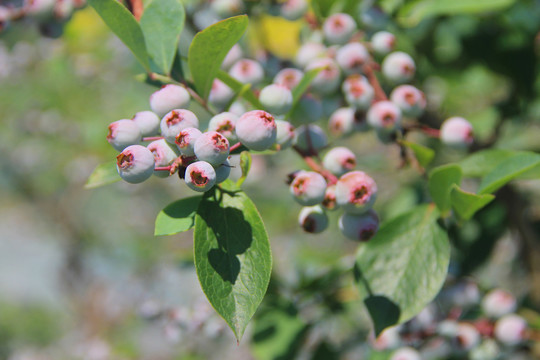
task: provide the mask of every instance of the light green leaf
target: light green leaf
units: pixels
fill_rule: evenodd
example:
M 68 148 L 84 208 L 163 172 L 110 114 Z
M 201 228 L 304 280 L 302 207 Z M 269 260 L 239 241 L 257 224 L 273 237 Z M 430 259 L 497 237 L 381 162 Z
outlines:
M 116 0 L 89 0 L 89 4 L 93 7 L 107 25 L 133 53 L 137 59 L 146 70 L 150 72 L 150 66 L 146 49 L 144 36 L 139 24 L 126 7 Z
M 435 152 L 431 149 L 422 145 L 406 141 L 403 141 L 402 144 L 406 146 L 412 150 L 419 164 L 424 168 L 428 166 L 431 162 L 435 156 Z
M 236 94 L 241 93 L 241 96 L 257 109 L 263 109 L 263 107 L 260 103 L 258 99 L 251 89 L 245 89 L 246 84 L 240 82 L 232 77 L 225 71 L 219 70 L 217 74 L 217 78 L 231 88 Z
M 461 218 L 465 220 L 469 220 L 477 211 L 481 209 L 493 200 L 496 197 L 490 194 L 478 195 L 473 193 L 467 192 L 461 189 L 456 185 L 454 185 L 451 191 L 451 200 L 452 206 L 455 211 L 459 216 Z
M 249 18 L 245 15 L 240 15 L 223 20 L 210 26 L 196 34 L 190 46 L 188 56 L 188 64 L 196 89 L 201 97 L 205 99 L 207 98 L 211 89 L 213 81 L 222 63 L 228 52 L 240 39 L 247 28 Z
M 319 20 L 323 20 L 327 17 L 332 13 L 332 9 L 335 4 L 338 0 L 312 0 L 311 2 L 311 6 L 315 14 Z
M 499 163 L 515 154 L 516 152 L 511 150 L 495 149 L 489 149 L 474 153 L 464 159 L 458 163 L 462 170 L 464 177 L 483 177 L 497 167 Z
M 158 215 L 155 222 L 154 236 L 168 235 L 171 235 L 190 230 L 195 225 L 195 217 L 197 209 L 201 200 L 202 196 L 193 196 L 176 201 L 166 206 Z
M 451 206 L 450 192 L 454 184 L 460 184 L 462 175 L 461 168 L 455 164 L 451 164 L 447 165 L 441 166 L 432 170 L 429 176 L 428 186 L 430 195 L 442 214 L 445 215 L 450 210 Z
M 201 286 L 209 301 L 215 309 L 227 322 L 238 340 L 240 340 L 248 323 L 265 295 L 270 278 L 272 261 L 268 237 L 261 218 L 255 206 L 245 193 L 239 191 L 232 193 L 219 190 L 215 192 L 206 193 L 199 206 L 195 221 L 194 244 L 194 257 L 196 270 Z
M 145 7 L 140 23 L 145 39 L 148 52 L 150 56 L 161 71 L 165 74 L 169 74 L 177 49 L 180 36 L 184 26 L 185 16 L 184 8 L 181 0 L 154 0 Z
M 84 187 L 88 189 L 96 188 L 105 185 L 113 183 L 117 181 L 122 180 L 118 173 L 116 161 L 112 161 L 110 162 L 104 163 L 97 166 L 89 177 Z
M 436 296 L 445 281 L 450 257 L 450 246 L 446 232 L 437 223 L 439 213 L 434 205 L 422 205 L 383 224 L 375 237 L 365 244 L 360 245 L 357 253 L 355 265 L 355 277 L 362 297 L 369 307 L 371 313 L 380 305 L 377 314 L 382 315 L 374 319 L 376 328 L 380 332 L 383 327 L 391 326 L 392 318 L 397 319 L 396 324 L 404 322 L 416 315 Z M 383 316 L 382 309 L 390 309 L 391 316 Z
M 251 155 L 249 151 L 243 151 L 240 155 L 240 166 L 242 173 L 241 177 L 239 178 L 237 182 L 237 186 L 241 186 L 245 180 L 249 172 L 251 165 L 252 159 Z
M 517 177 L 523 174 L 539 165 L 540 165 L 540 155 L 532 152 L 520 152 L 507 158 L 498 164 L 495 169 L 494 169 L 483 178 L 479 187 L 478 194 L 484 194 L 491 193 L 495 191 Z

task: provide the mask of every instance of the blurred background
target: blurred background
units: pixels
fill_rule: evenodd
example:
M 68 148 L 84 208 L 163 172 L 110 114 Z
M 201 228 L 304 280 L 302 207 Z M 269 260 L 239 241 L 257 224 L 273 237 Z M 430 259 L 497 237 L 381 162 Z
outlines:
M 59 24 L 44 26 L 41 19 L 25 18 L 2 24 L 0 43 L 0 359 L 18 360 L 107 359 L 387 359 L 392 346 L 413 345 L 427 358 L 534 359 L 540 356 L 539 344 L 534 340 L 510 349 L 484 340 L 476 353 L 460 350 L 460 344 L 423 338 L 395 341 L 388 346 L 375 343 L 370 332 L 371 324 L 355 290 L 350 270 L 357 245 L 338 234 L 335 215 L 330 229 L 319 235 L 305 235 L 297 225 L 298 205 L 292 203 L 286 183 L 287 174 L 304 166 L 292 153 L 256 157 L 245 188 L 261 212 L 270 237 L 274 260 L 274 273 L 267 297 L 239 346 L 222 319 L 217 316 L 202 294 L 193 266 L 191 232 L 165 237 L 153 237 L 155 215 L 168 203 L 190 194 L 176 176 L 165 180 L 156 178 L 137 186 L 121 182 L 95 189 L 83 188 L 96 165 L 115 159 L 116 153 L 105 140 L 108 123 L 149 109 L 148 96 L 156 89 L 134 79 L 141 71 L 129 52 L 90 7 L 84 7 Z M 417 63 L 417 85 L 427 94 L 429 111 L 425 121 L 437 128 L 447 116 L 465 116 L 475 127 L 478 149 L 488 148 L 540 151 L 540 79 L 538 75 L 540 47 L 540 1 L 498 1 L 503 5 L 481 12 L 407 13 L 408 1 L 388 0 L 371 6 L 368 0 L 358 15 L 367 34 L 383 28 L 396 34 L 399 48 L 411 54 Z M 540 181 L 524 178 L 501 190 L 496 200 L 468 222 L 450 227 L 453 255 L 446 289 L 425 313 L 405 326 L 427 326 L 465 300 L 473 318 L 484 293 L 494 288 L 504 288 L 514 295 L 532 330 L 540 331 Z M 399 168 L 399 149 L 381 144 L 371 132 L 332 143 L 349 145 L 357 155 L 359 167 L 369 172 L 378 183 L 380 195 L 376 208 L 385 221 L 428 199 L 424 183 L 415 169 Z M 250 20 L 250 30 L 243 49 L 264 62 L 270 79 L 278 68 L 276 56 L 292 58 L 299 44 L 291 34 L 301 35 L 305 20 L 289 21 L 257 12 Z M 435 164 L 459 160 L 467 153 L 440 147 L 437 141 L 421 138 L 421 142 L 437 150 Z M 189 24 L 182 36 L 179 52 L 184 53 L 199 24 L 212 23 L 212 17 Z M 187 13 L 200 13 L 207 5 L 186 0 Z M 328 98 L 323 104 L 327 117 L 336 107 L 336 99 Z M 12 6 L 17 1 L 0 1 L 1 5 Z

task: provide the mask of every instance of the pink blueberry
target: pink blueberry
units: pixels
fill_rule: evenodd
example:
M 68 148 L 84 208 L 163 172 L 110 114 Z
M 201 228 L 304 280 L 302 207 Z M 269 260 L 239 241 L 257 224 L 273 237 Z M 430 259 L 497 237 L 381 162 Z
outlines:
M 344 213 L 339 220 L 339 228 L 343 235 L 352 240 L 357 241 L 368 241 L 375 235 L 379 227 L 379 219 L 374 210 L 369 210 L 365 213 L 361 214 L 356 214 Z
M 441 126 L 440 133 L 440 138 L 443 143 L 449 146 L 459 148 L 465 147 L 472 144 L 474 140 L 473 133 L 473 128 L 471 124 L 465 119 L 461 117 L 451 117 L 443 122 Z
M 312 233 L 320 233 L 327 229 L 329 221 L 327 216 L 323 208 L 319 204 L 314 206 L 309 206 L 303 207 L 299 214 L 298 220 L 299 224 L 305 232 Z
M 193 190 L 200 192 L 205 192 L 211 189 L 216 183 L 216 173 L 212 165 L 207 162 L 203 161 L 197 161 L 187 166 L 185 173 L 185 183 Z
M 282 85 L 274 84 L 266 86 L 261 90 L 259 97 L 259 101 L 267 111 L 275 115 L 282 115 L 288 112 L 291 108 L 293 102 L 293 98 L 291 90 L 286 87 Z
M 417 117 L 421 115 L 425 109 L 426 105 L 426 99 L 424 93 L 415 87 L 410 85 L 400 85 L 394 89 L 390 95 L 390 100 L 399 107 L 401 111 L 404 116 L 413 117 Z
M 362 214 L 370 210 L 374 203 L 377 195 L 377 186 L 374 180 L 364 172 L 360 171 L 351 171 L 341 176 L 336 185 L 336 199 L 339 206 L 343 208 L 345 212 L 353 214 Z
M 163 139 L 151 142 L 147 147 L 150 150 L 154 157 L 155 163 L 155 167 L 165 167 L 171 165 L 178 156 L 170 144 Z M 170 172 L 166 171 L 154 171 L 154 175 L 161 177 L 168 177 Z
M 410 81 L 414 77 L 416 69 L 415 63 L 411 56 L 403 52 L 393 52 L 388 55 L 383 59 L 382 66 L 382 72 L 385 77 L 390 81 L 394 83 L 402 83 Z
M 300 82 L 305 74 L 301 70 L 293 68 L 286 68 L 279 71 L 276 75 L 273 80 L 274 83 L 287 87 L 290 90 L 294 89 Z
M 210 4 L 210 8 L 217 14 L 221 17 L 225 18 L 240 14 L 244 11 L 244 4 L 242 0 L 213 0 Z
M 420 353 L 413 348 L 409 347 L 402 347 L 393 352 L 389 360 L 422 360 L 422 355 L 421 357 Z
M 340 176 L 349 171 L 355 168 L 356 164 L 356 157 L 354 153 L 349 149 L 345 147 L 334 147 L 327 152 L 323 158 L 322 162 L 324 167 L 335 175 Z
M 225 162 L 229 154 L 229 143 L 226 137 L 221 134 L 221 133 L 213 131 L 209 131 L 204 133 L 195 140 L 194 147 L 194 152 L 198 160 L 205 161 L 214 166 L 218 166 L 224 162 Z
M 401 123 L 401 110 L 393 102 L 389 101 L 379 101 L 370 107 L 367 113 L 367 120 L 368 124 L 374 128 L 379 131 L 387 132 L 391 132 L 399 127 Z
M 237 140 L 235 132 L 235 128 L 238 116 L 230 112 L 224 112 L 211 117 L 208 127 L 208 131 L 215 131 L 220 133 L 228 139 L 230 143 L 235 142 Z
M 342 90 L 344 94 L 346 102 L 352 107 L 359 110 L 367 110 L 370 106 L 374 97 L 374 90 L 367 80 L 364 76 L 355 74 L 350 76 L 346 78 L 342 85 Z
M 155 163 L 154 156 L 149 149 L 141 145 L 132 145 L 125 148 L 117 157 L 117 170 L 122 179 L 129 183 L 140 183 L 151 177 L 154 171 Z
M 323 44 L 315 42 L 306 42 L 299 48 L 296 54 L 295 61 L 297 65 L 301 68 L 305 68 L 310 62 L 316 59 L 324 56 L 327 48 Z
M 187 90 L 181 86 L 172 84 L 162 86 L 162 88 L 153 93 L 150 97 L 150 106 L 153 112 L 162 117 L 173 109 L 179 109 L 188 107 L 190 100 L 190 96 Z
M 340 108 L 333 112 L 330 117 L 328 127 L 330 133 L 335 136 L 341 136 L 349 134 L 353 132 L 355 124 L 355 110 L 351 107 L 343 107 L 345 108 Z
M 219 79 L 214 79 L 209 95 L 208 100 L 209 102 L 217 107 L 221 108 L 228 104 L 234 96 L 233 90 Z
M 228 70 L 232 65 L 243 57 L 243 53 L 241 48 L 239 44 L 235 44 L 229 51 L 226 56 L 222 63 L 221 68 L 225 70 Z
M 262 151 L 271 147 L 276 142 L 277 129 L 274 117 L 270 114 L 261 110 L 253 110 L 242 115 L 238 120 L 236 124 L 236 133 L 238 140 L 250 150 Z
M 514 296 L 510 293 L 504 290 L 500 289 L 493 289 L 486 294 L 481 302 L 481 306 L 484 313 L 488 316 L 494 318 L 498 318 L 504 315 L 506 315 L 515 311 L 517 307 L 517 302 Z
M 183 156 L 195 156 L 194 147 L 195 142 L 203 133 L 197 128 L 190 127 L 182 130 L 178 134 L 175 139 L 175 143 L 177 146 L 180 152 Z
M 154 112 L 150 111 L 142 111 L 136 113 L 132 119 L 136 123 L 139 128 L 141 132 L 142 136 L 152 136 L 158 134 L 160 129 L 160 119 Z
M 230 163 L 228 159 L 227 160 L 218 166 L 215 167 L 216 177 L 216 184 L 222 183 L 224 181 L 228 178 L 231 172 L 232 165 L 231 167 Z
M 263 80 L 264 76 L 264 71 L 260 63 L 256 61 L 249 59 L 242 59 L 238 61 L 230 68 L 229 73 L 232 77 L 245 84 L 249 83 L 255 85 L 259 83 Z
M 317 93 L 324 94 L 329 94 L 335 91 L 339 86 L 341 78 L 340 70 L 338 65 L 333 59 L 329 58 L 319 58 L 313 60 L 309 62 L 305 69 L 307 71 L 314 69 L 321 69 L 317 75 L 316 75 L 311 84 L 311 90 Z
M 513 346 L 517 345 L 522 342 L 525 338 L 527 330 L 527 323 L 524 318 L 518 315 L 514 314 L 510 314 L 504 316 L 498 320 L 495 325 L 494 332 L 495 338 L 503 344 L 509 346 Z
M 364 65 L 368 63 L 370 59 L 369 53 L 365 46 L 357 42 L 354 42 L 347 44 L 337 50 L 336 57 L 336 61 L 346 75 L 347 74 L 362 73 Z
M 137 144 L 141 141 L 142 136 L 139 127 L 132 121 L 127 119 L 123 119 L 111 123 L 108 127 L 108 131 L 107 140 L 117 151 L 121 151 L 125 148 L 130 145 Z
M 282 120 L 275 120 L 276 126 L 276 144 L 280 145 L 280 150 L 283 150 L 292 146 L 295 136 L 295 130 L 293 126 L 289 122 Z
M 166 114 L 162 119 L 160 125 L 162 135 L 167 141 L 171 143 L 175 143 L 176 136 L 180 133 L 181 130 L 191 127 L 198 128 L 199 123 L 198 119 L 194 113 L 188 110 L 182 109 L 175 109 Z
M 282 17 L 288 20 L 294 21 L 299 19 L 305 15 L 307 11 L 309 6 L 307 0 L 287 0 L 281 4 L 280 9 L 280 13 Z
M 322 175 L 316 172 L 310 171 L 300 171 L 292 181 L 290 187 L 290 191 L 296 201 L 303 206 L 310 206 L 320 204 L 324 199 L 326 189 L 327 185 L 326 181 Z
M 330 16 L 326 19 L 323 25 L 323 32 L 324 36 L 328 43 L 341 45 L 347 43 L 357 29 L 356 24 L 354 20 L 350 15 L 343 13 L 338 13 Z
M 389 53 L 394 50 L 395 45 L 396 41 L 395 37 L 393 34 L 386 31 L 379 31 L 372 36 L 371 40 L 371 44 L 374 52 L 380 55 L 385 55 Z
M 465 350 L 470 350 L 479 344 L 481 339 L 480 333 L 478 331 L 474 326 L 468 323 L 463 322 L 459 322 L 457 326 L 456 339 L 460 347 Z

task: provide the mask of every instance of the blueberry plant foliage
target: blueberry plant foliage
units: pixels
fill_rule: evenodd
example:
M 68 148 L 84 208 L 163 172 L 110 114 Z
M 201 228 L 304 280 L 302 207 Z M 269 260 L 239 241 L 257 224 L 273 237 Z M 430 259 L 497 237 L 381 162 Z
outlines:
M 344 236 L 359 243 L 354 264 L 350 269 L 378 336 L 385 328 L 405 322 L 419 313 L 439 292 L 446 278 L 450 259 L 449 224 L 465 222 L 494 200 L 496 191 L 514 179 L 534 175 L 540 163 L 540 155 L 528 151 L 494 150 L 474 139 L 472 125 L 457 114 L 435 128 L 425 121 L 426 98 L 421 90 L 412 85 L 417 66 L 413 58 L 401 50 L 392 32 L 364 32 L 357 17 L 359 2 L 343 0 L 324 0 L 271 2 L 213 1 L 212 9 L 221 19 L 188 18 L 181 0 L 156 0 L 149 2 L 141 13 L 136 13 L 117 0 L 88 0 L 90 4 L 110 28 L 131 51 L 145 71 L 140 79 L 161 88 L 150 97 L 150 111 L 131 120 L 116 121 L 109 126 L 108 140 L 120 153 L 115 161 L 99 165 L 88 181 L 87 187 L 92 188 L 123 179 L 131 183 L 140 183 L 153 175 L 165 177 L 175 174 L 198 194 L 172 202 L 157 215 L 154 235 L 170 235 L 194 229 L 194 262 L 202 289 L 215 310 L 226 320 L 238 340 L 267 292 L 272 270 L 270 243 L 263 222 L 254 204 L 241 188 L 250 169 L 251 153 L 273 156 L 283 151 L 293 151 L 305 161 L 305 168 L 291 174 L 289 180 L 291 196 L 303 207 L 299 217 L 300 226 L 305 232 L 320 233 L 328 228 L 328 211 L 343 211 L 338 225 Z M 350 149 L 328 144 L 328 133 L 338 146 L 339 140 L 369 130 L 383 143 L 399 150 L 401 164 L 415 167 L 424 179 L 429 196 L 425 202 L 394 218 L 379 219 L 373 207 L 379 188 L 367 173 L 356 169 L 356 156 Z M 260 63 L 244 54 L 249 21 L 261 9 L 290 20 L 306 17 L 306 31 L 293 62 L 283 60 L 274 79 L 268 78 Z M 504 5 L 504 1 L 415 1 L 401 8 L 399 19 L 405 24 L 414 24 L 424 17 L 464 12 L 492 10 Z M 473 155 L 433 168 L 436 149 L 412 134 L 442 142 L 443 148 L 476 149 Z M 204 24 L 204 28 L 193 36 L 188 51 L 179 51 L 179 40 L 186 22 Z M 325 121 L 329 126 L 325 130 L 314 123 L 324 118 L 320 99 L 337 95 L 340 104 Z M 200 131 L 198 117 L 187 108 L 193 101 L 210 121 L 207 131 Z M 229 156 L 239 155 L 240 177 L 234 182 L 230 177 Z M 471 188 L 470 179 L 478 181 Z

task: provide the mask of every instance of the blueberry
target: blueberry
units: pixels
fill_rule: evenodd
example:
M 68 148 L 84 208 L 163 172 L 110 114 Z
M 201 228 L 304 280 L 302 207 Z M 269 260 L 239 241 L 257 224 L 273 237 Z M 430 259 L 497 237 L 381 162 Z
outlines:
M 229 154 L 229 141 L 221 134 L 214 131 L 210 131 L 204 133 L 197 138 L 194 144 L 194 152 L 198 160 L 207 162 L 214 166 L 217 166 L 225 162 Z
M 151 177 L 154 171 L 155 163 L 154 156 L 148 148 L 140 145 L 132 145 L 125 148 L 117 157 L 117 170 L 122 179 L 129 183 L 140 183 Z
M 236 133 L 238 140 L 250 150 L 262 151 L 271 147 L 276 142 L 277 129 L 276 124 L 272 115 L 262 110 L 253 110 L 242 115 L 238 120 L 236 124 Z
M 211 189 L 216 183 L 216 173 L 214 169 L 210 163 L 203 161 L 198 161 L 191 164 L 186 168 L 184 180 L 190 189 L 200 192 L 205 192 Z
M 304 206 L 310 206 L 320 204 L 324 199 L 326 189 L 327 185 L 326 181 L 322 175 L 316 172 L 310 171 L 300 171 L 290 184 L 290 192 L 298 203 Z
M 389 53 L 394 50 L 395 45 L 396 41 L 395 37 L 392 33 L 385 31 L 379 31 L 372 36 L 371 40 L 371 44 L 374 52 L 380 55 L 385 55 Z
M 368 63 L 370 59 L 369 53 L 365 46 L 361 44 L 356 42 L 351 43 L 347 44 L 337 50 L 336 57 L 336 61 L 341 68 L 345 74 L 349 74 L 362 73 L 364 65 Z
M 296 133 L 295 144 L 297 148 L 305 152 L 317 151 L 327 146 L 328 143 L 326 134 L 319 126 L 315 125 L 303 125 L 296 128 Z
M 392 132 L 400 126 L 401 122 L 401 110 L 393 102 L 389 101 L 379 101 L 370 107 L 367 113 L 367 123 L 377 130 L 386 133 Z
M 182 109 L 175 109 L 166 114 L 162 119 L 160 125 L 162 135 L 167 141 L 171 143 L 175 143 L 176 138 L 180 131 L 187 128 L 191 127 L 198 128 L 199 124 L 198 119 L 194 113 L 188 110 Z
M 364 76 L 355 74 L 350 76 L 346 78 L 342 85 L 342 90 L 344 94 L 346 102 L 352 107 L 358 110 L 367 110 L 370 106 L 374 97 L 374 90 L 367 80 Z
M 311 91 L 321 94 L 329 94 L 335 91 L 339 86 L 341 78 L 341 75 L 339 67 L 333 59 L 329 58 L 318 58 L 309 62 L 305 69 L 307 71 L 314 69 L 321 68 L 318 74 L 316 75 L 311 84 Z
M 292 106 L 293 98 L 291 91 L 286 87 L 282 85 L 272 84 L 267 86 L 262 89 L 259 96 L 259 100 L 265 109 L 269 112 L 275 115 L 282 115 L 288 112 Z
M 188 107 L 190 100 L 190 96 L 187 90 L 181 86 L 172 84 L 162 86 L 162 88 L 155 92 L 150 97 L 150 106 L 153 112 L 162 117 L 173 109 L 179 109 Z
M 411 80 L 415 74 L 416 68 L 414 61 L 411 56 L 403 52 L 393 52 L 388 55 L 383 59 L 382 66 L 382 72 L 385 77 L 390 81 L 394 83 L 403 83 Z
M 175 139 L 175 142 L 180 152 L 184 156 L 195 156 L 194 147 L 195 141 L 203 134 L 199 129 L 190 127 L 182 130 L 178 134 Z
M 327 229 L 329 221 L 327 216 L 323 208 L 319 205 L 303 207 L 299 214 L 298 220 L 299 224 L 305 232 L 312 233 L 320 233 Z
M 228 139 L 231 144 L 237 141 L 235 130 L 236 123 L 238 120 L 238 116 L 230 112 L 224 112 L 211 117 L 208 127 L 208 131 L 215 131 L 220 133 Z
M 468 146 L 472 144 L 474 140 L 473 133 L 473 128 L 471 124 L 465 119 L 461 117 L 451 117 L 443 122 L 441 126 L 440 133 L 440 138 L 443 143 L 449 146 L 457 148 L 463 148 Z
M 400 85 L 393 90 L 390 96 L 390 100 L 399 107 L 401 111 L 404 116 L 413 117 L 417 117 L 421 115 L 425 109 L 426 105 L 426 100 L 425 96 L 422 91 L 413 86 L 409 85 Z
M 139 128 L 141 132 L 142 136 L 152 136 L 158 134 L 160 130 L 160 119 L 154 112 L 150 111 L 144 111 L 140 112 L 137 112 L 132 119 Z
M 121 151 L 125 148 L 130 145 L 137 144 L 141 141 L 142 137 L 141 132 L 138 126 L 132 121 L 127 119 L 123 119 L 111 123 L 108 127 L 108 131 L 107 140 L 117 151 Z
M 170 144 L 163 139 L 151 142 L 147 147 L 150 150 L 154 157 L 155 163 L 155 167 L 165 167 L 171 165 L 178 156 L 177 154 Z M 165 177 L 169 176 L 169 172 L 165 171 L 154 171 L 154 175 L 161 177 Z
M 274 83 L 277 84 L 282 85 L 286 87 L 290 90 L 294 89 L 300 82 L 305 74 L 301 70 L 293 68 L 284 68 L 277 73 L 273 80 Z
M 256 61 L 249 59 L 242 59 L 238 61 L 230 68 L 229 73 L 232 77 L 241 82 L 245 84 L 249 83 L 250 84 L 255 85 L 259 83 L 263 80 L 264 76 L 264 71 L 260 63 Z
M 334 174 L 340 176 L 347 172 L 352 170 L 356 165 L 356 157 L 352 151 L 345 147 L 334 147 L 327 152 L 323 158 L 323 166 L 328 170 Z
M 340 230 L 345 237 L 355 241 L 368 241 L 375 235 L 378 230 L 379 224 L 379 220 L 377 214 L 372 210 L 370 210 L 362 214 L 355 214 L 345 213 L 340 217 L 338 225 Z
M 339 44 L 339 45 L 347 43 L 357 29 L 356 24 L 354 20 L 350 15 L 343 13 L 338 13 L 330 16 L 326 19 L 323 25 L 323 32 L 326 39 L 328 43 L 333 44 Z
M 343 208 L 345 212 L 353 214 L 361 214 L 366 212 L 371 209 L 376 198 L 377 194 L 377 186 L 374 180 L 365 173 L 361 171 L 351 171 L 341 176 L 336 185 L 336 199 L 339 206 Z

